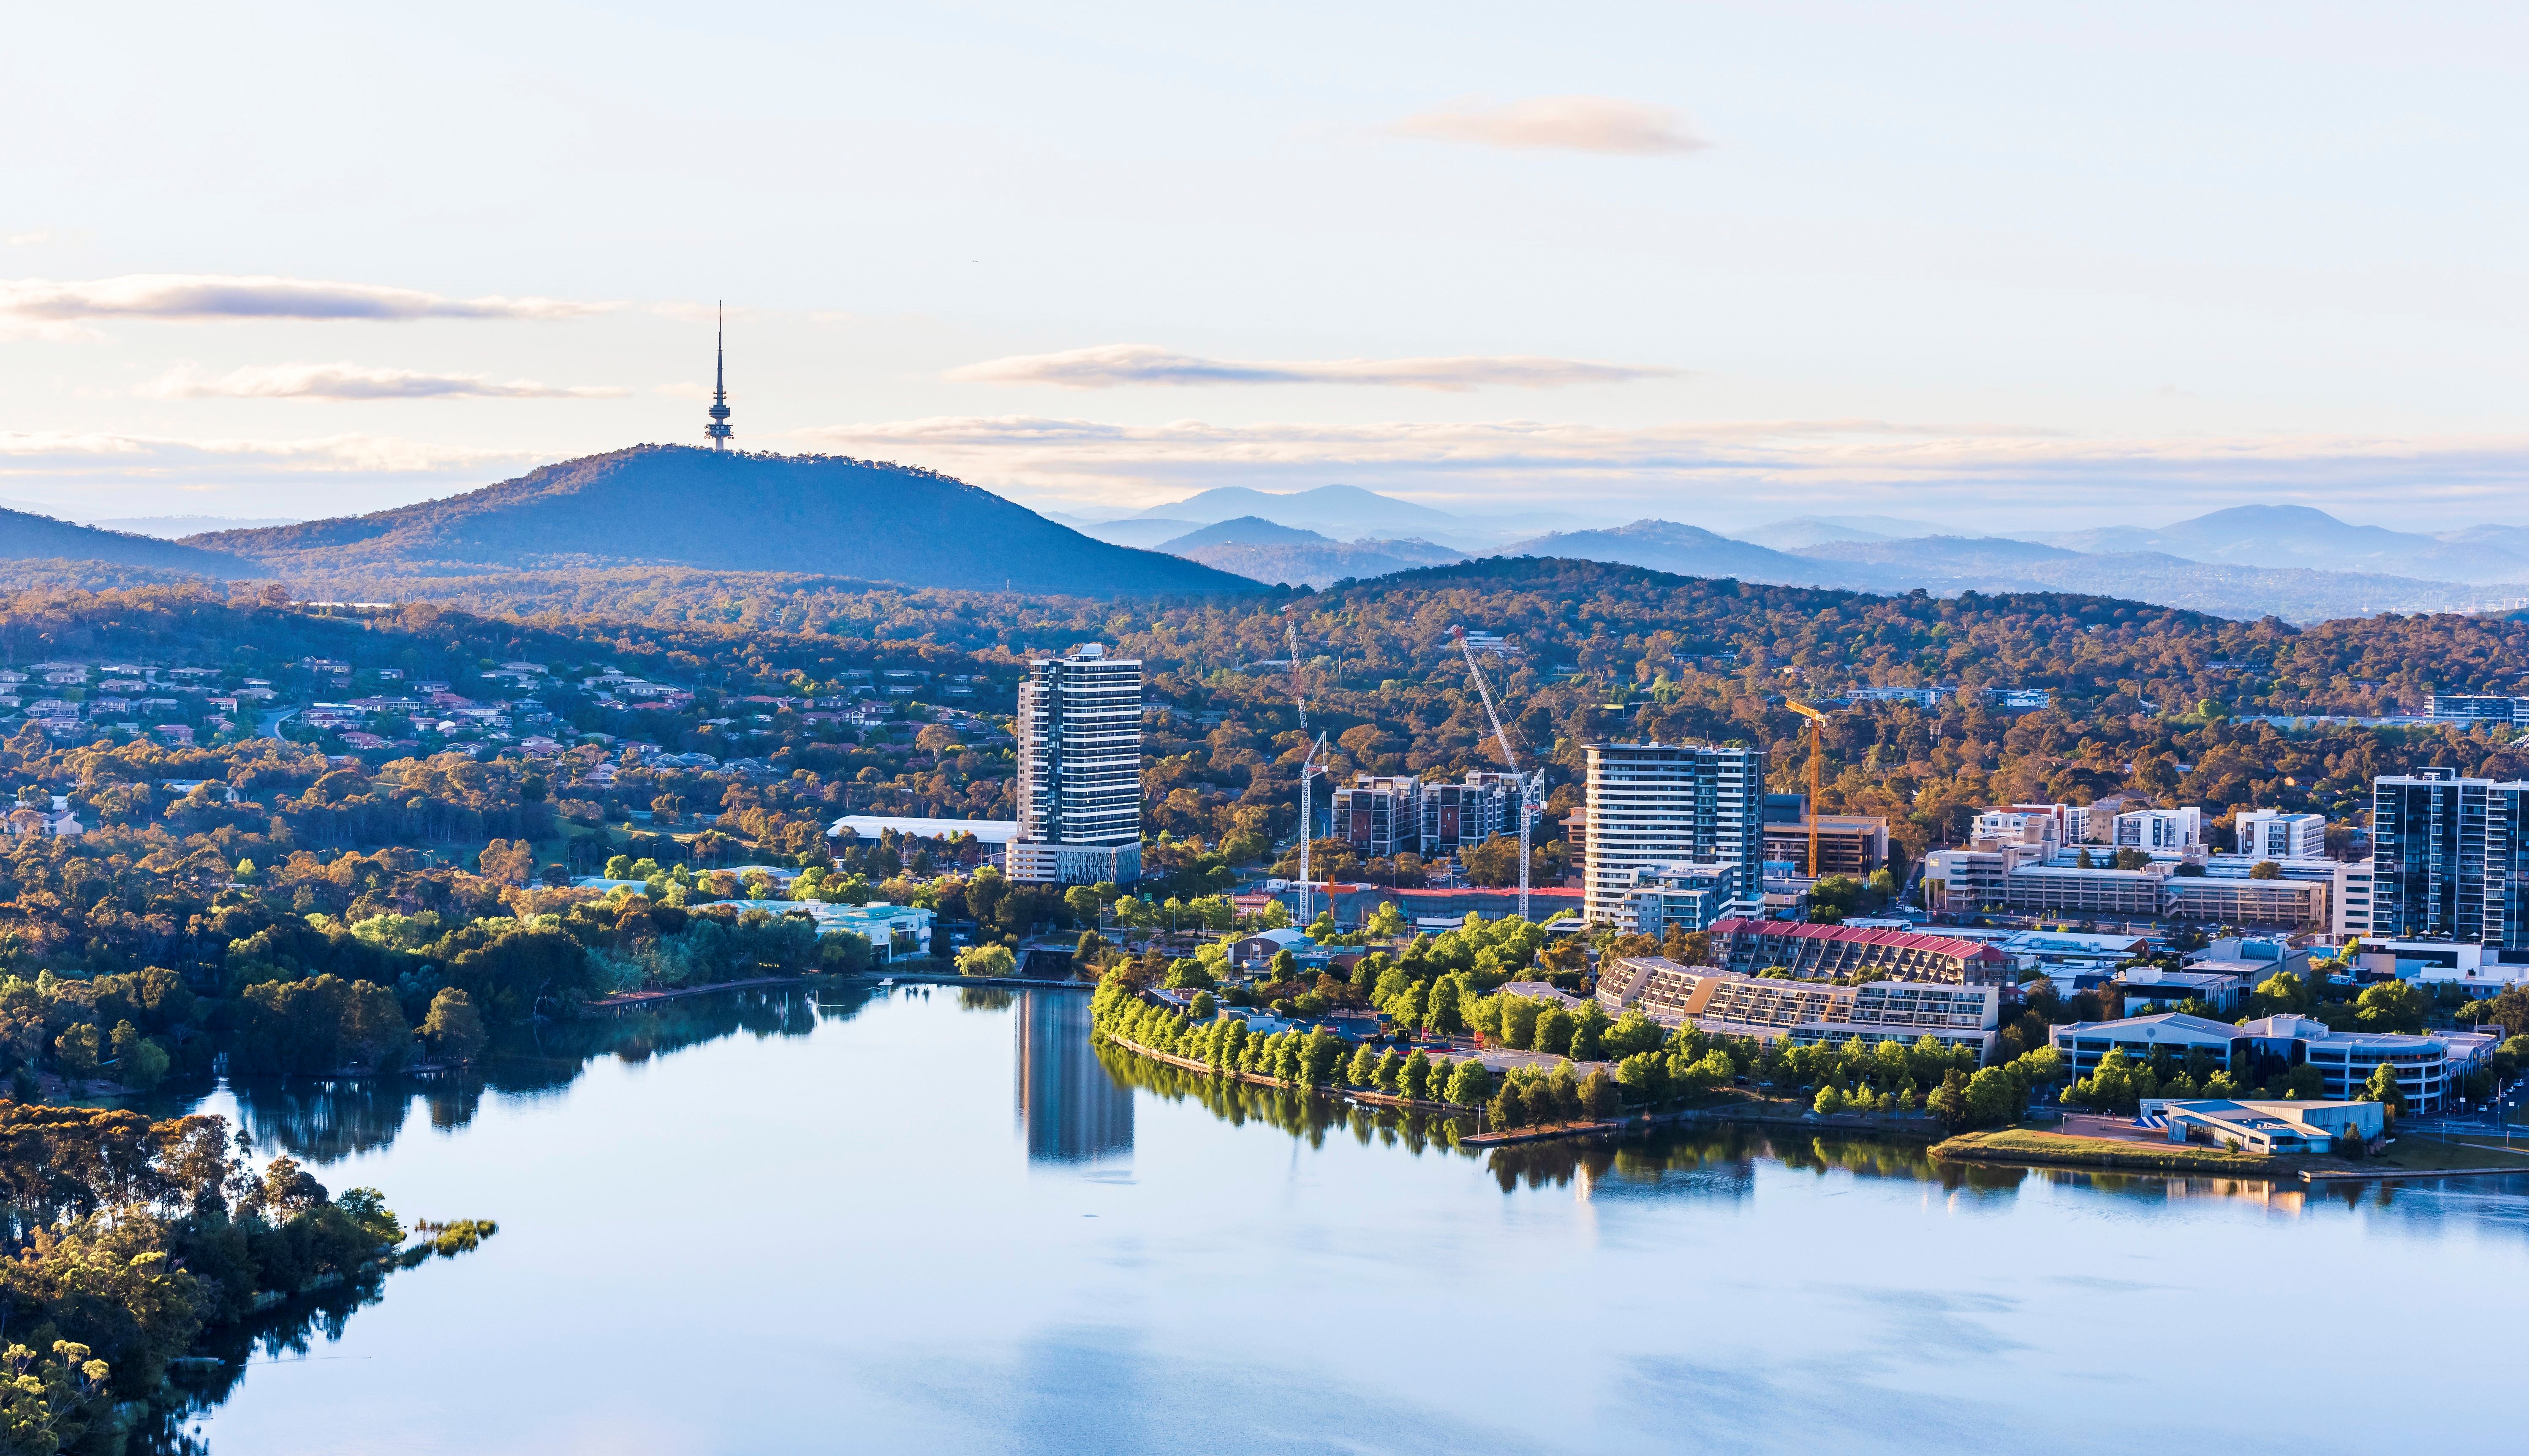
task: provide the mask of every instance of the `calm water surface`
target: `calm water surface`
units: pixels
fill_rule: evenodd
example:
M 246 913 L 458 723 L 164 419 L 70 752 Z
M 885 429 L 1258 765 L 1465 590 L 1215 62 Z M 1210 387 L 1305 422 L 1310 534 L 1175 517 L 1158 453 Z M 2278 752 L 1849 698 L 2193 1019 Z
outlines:
M 391 1277 L 382 1300 L 248 1364 L 225 1400 L 189 1426 L 212 1452 L 1370 1452 L 2128 1449 L 2381 1452 L 2414 1443 L 2503 1449 L 2512 1377 L 2500 1334 L 2529 1284 L 2529 1180 L 2466 1181 L 2323 1198 L 2204 1182 L 1938 1170 L 1898 1145 L 1716 1137 L 1465 1155 L 1438 1131 L 1213 1087 L 1091 1049 L 1085 996 L 934 990 L 828 999 L 736 992 L 553 1040 L 474 1093 L 341 1095 L 255 1088 L 204 1102 L 310 1162 L 329 1187 L 376 1185 L 406 1217 L 495 1216 L 502 1231 L 478 1253 Z

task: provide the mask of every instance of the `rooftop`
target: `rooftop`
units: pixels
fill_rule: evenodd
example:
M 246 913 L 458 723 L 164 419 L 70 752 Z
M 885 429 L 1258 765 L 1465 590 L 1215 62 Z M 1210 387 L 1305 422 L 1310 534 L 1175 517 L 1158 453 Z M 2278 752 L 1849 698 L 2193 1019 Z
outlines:
M 1901 931 L 1730 917 L 1715 922 L 1710 931 L 1716 935 L 1745 934 L 1875 944 L 1972 958 L 1997 957 L 2002 953 L 1993 946 L 1969 940 Z
M 945 838 L 963 834 L 988 843 L 1008 844 L 1016 838 L 1019 827 L 1017 821 L 955 819 L 867 815 L 845 815 L 829 826 L 828 835 L 836 837 L 848 832 L 859 838 L 877 839 L 888 830 L 915 838 Z

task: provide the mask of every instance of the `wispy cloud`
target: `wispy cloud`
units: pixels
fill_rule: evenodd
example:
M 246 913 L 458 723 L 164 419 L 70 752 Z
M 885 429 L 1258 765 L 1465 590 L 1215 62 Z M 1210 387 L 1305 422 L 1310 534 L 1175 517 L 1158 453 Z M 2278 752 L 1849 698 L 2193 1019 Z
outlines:
M 2429 515 L 2448 522 L 2516 516 L 2517 480 L 2529 475 L 2529 437 L 2096 438 L 2018 425 L 1903 423 L 1866 419 L 1690 423 L 1628 428 L 1526 421 L 1217 424 L 1193 420 L 1143 426 L 1034 416 L 933 418 L 812 429 L 795 437 L 842 453 L 924 464 L 1035 499 L 1151 505 L 1222 483 L 1284 490 L 1344 481 L 1447 506 L 1594 509 L 1705 524 L 1816 512 L 1948 512 L 1965 518 L 2007 517 L 2008 529 L 2141 518 L 2176 519 L 2237 503 L 2286 502 L 2386 516 Z
M 1462 142 L 1502 148 L 1568 150 L 1616 155 L 1675 155 L 1704 149 L 1709 143 L 1694 134 L 1682 114 L 1672 109 L 1613 97 L 1575 95 L 1534 98 L 1493 106 L 1461 105 L 1426 111 L 1391 124 L 1394 135 L 1421 139 Z
M 42 244 L 52 241 L 55 235 L 49 230 L 35 230 L 0 236 L 0 245 L 18 246 Z
M 104 471 L 169 479 L 194 468 L 242 464 L 259 471 L 279 469 L 318 472 L 350 471 L 369 473 L 434 472 L 519 460 L 555 458 L 550 452 L 458 446 L 351 433 L 300 439 L 210 438 L 191 439 L 96 432 L 0 432 L 0 476 L 32 472 L 81 474 Z
M 218 376 L 206 375 L 189 366 L 181 366 L 142 388 L 142 395 L 175 399 L 286 399 L 331 401 L 366 401 L 427 399 L 585 399 L 625 397 L 630 391 L 613 387 L 563 387 L 522 380 L 495 382 L 482 375 L 438 374 L 342 363 L 324 364 L 291 364 L 245 367 Z
M 410 321 L 424 319 L 565 319 L 606 310 L 616 305 L 535 297 L 482 297 L 463 299 L 388 286 L 250 276 L 158 274 L 126 276 L 83 282 L 58 282 L 40 279 L 0 280 L 0 317 L 44 325 L 104 318 L 192 322 L 231 319 Z
M 1495 385 L 1541 389 L 1584 384 L 1618 383 L 1678 374 L 1676 369 L 1526 355 L 1485 355 L 1381 359 L 1261 361 L 1203 358 L 1149 345 L 1111 345 L 1045 354 L 1009 356 L 960 367 L 943 376 L 953 382 L 1043 384 L 1075 389 L 1102 389 L 1141 385 L 1185 386 L 1318 384 L 1396 386 L 1455 393 Z
M 170 512 L 318 517 L 377 510 L 471 488 L 517 475 L 537 463 L 583 453 L 578 449 L 487 448 L 352 433 L 306 438 L 177 438 L 102 432 L 0 432 L 0 498 L 46 500 L 46 512 L 77 519 Z

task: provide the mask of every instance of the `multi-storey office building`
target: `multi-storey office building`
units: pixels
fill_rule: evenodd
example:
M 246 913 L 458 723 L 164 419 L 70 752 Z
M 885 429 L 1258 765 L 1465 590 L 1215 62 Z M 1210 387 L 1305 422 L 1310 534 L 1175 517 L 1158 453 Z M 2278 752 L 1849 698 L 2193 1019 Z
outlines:
M 1107 656 L 1101 644 L 1091 642 L 1065 657 L 1033 661 L 1020 687 L 1017 722 L 1019 830 L 1007 853 L 1012 879 L 1040 884 L 1135 883 L 1140 878 L 1141 836 L 1142 662 Z
M 2073 1077 L 2087 1077 L 2112 1051 L 2123 1050 L 2129 1060 L 2149 1062 L 2159 1052 L 2181 1059 L 2194 1050 L 2206 1052 L 2216 1065 L 2252 1084 L 2266 1084 L 2303 1063 L 2318 1067 L 2325 1080 L 2323 1098 L 2359 1098 L 2379 1064 L 2392 1064 L 2410 1113 L 2437 1112 L 2456 1094 L 2452 1080 L 2470 1070 L 2493 1047 L 2493 1037 L 2475 1033 L 2399 1034 L 2332 1030 L 2316 1019 L 2286 1014 L 2234 1025 L 2175 1011 L 2103 1022 L 2082 1022 L 2053 1027 L 2052 1039 Z
M 2529 725 L 2529 698 L 2477 695 L 2455 695 L 2434 694 L 2428 701 L 2428 715 L 2433 721 L 2470 725 L 2490 724 Z
M 2178 808 L 2138 810 L 2117 815 L 2113 827 L 2113 844 L 2159 854 L 2180 855 L 2203 844 L 2201 807 L 2186 806 Z
M 2326 817 L 2315 813 L 2287 814 L 2276 809 L 2242 810 L 2236 817 L 2237 853 L 2257 859 L 2314 859 L 2324 856 Z
M 1629 899 L 1642 873 L 1689 862 L 1725 863 L 1734 867 L 1736 891 L 1749 912 L 1761 907 L 1764 851 L 1762 814 L 1767 754 L 1762 748 L 1682 744 L 1609 743 L 1587 746 L 1587 839 L 1586 918 L 1593 925 L 1621 925 L 1629 918 Z

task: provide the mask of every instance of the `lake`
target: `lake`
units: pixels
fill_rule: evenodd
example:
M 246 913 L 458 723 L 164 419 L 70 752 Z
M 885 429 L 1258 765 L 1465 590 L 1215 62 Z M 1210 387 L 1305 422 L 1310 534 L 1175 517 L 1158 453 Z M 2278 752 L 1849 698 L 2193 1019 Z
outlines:
M 329 1188 L 376 1185 L 405 1218 L 497 1217 L 501 1232 L 475 1253 L 390 1276 L 382 1299 L 248 1362 L 225 1400 L 187 1426 L 213 1453 L 1343 1452 L 2076 1450 L 2361 1451 L 2506 1442 L 2510 1354 L 2493 1339 L 2529 1284 L 2529 1179 L 2462 1180 L 2319 1197 L 2204 1181 L 1936 1168 L 1909 1145 L 1708 1134 L 1461 1153 L 1419 1124 L 1202 1082 L 1090 1047 L 1086 995 L 914 989 L 868 995 L 728 992 L 561 1033 L 494 1067 L 485 1088 L 351 1092 L 258 1085 L 199 1101 L 307 1162 Z

